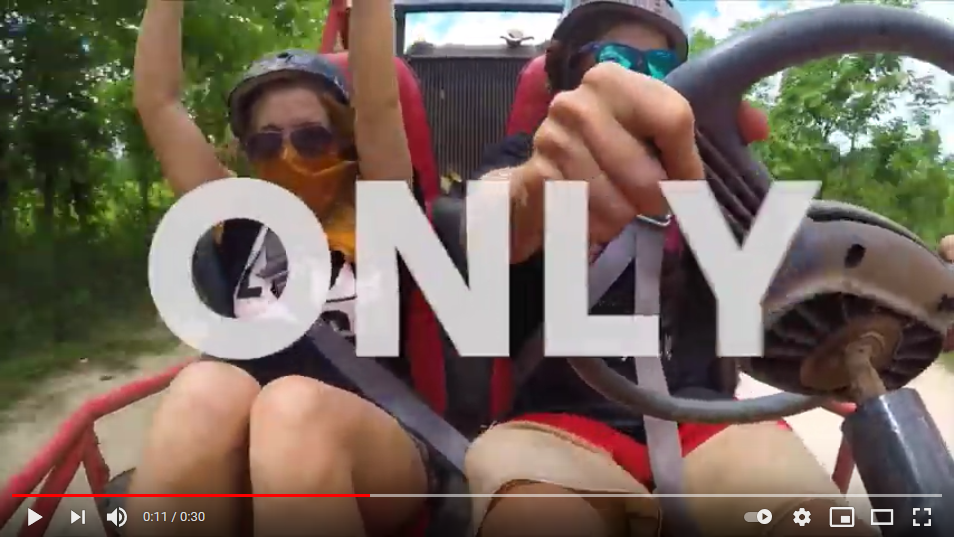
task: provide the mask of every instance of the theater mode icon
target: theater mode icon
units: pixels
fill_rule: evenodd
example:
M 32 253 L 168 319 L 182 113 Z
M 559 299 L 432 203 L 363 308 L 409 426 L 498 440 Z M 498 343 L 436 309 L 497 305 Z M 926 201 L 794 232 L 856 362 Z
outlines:
M 872 526 L 893 526 L 893 509 L 878 509 L 872 508 L 870 513 L 871 523 Z

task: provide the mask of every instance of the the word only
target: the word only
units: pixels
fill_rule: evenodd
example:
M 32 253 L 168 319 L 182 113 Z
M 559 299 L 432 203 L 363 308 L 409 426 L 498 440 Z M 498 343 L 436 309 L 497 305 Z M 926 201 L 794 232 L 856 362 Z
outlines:
M 255 359 L 278 352 L 300 339 L 318 319 L 329 292 L 331 260 L 326 233 L 312 211 L 295 195 L 278 186 L 256 179 L 236 178 L 210 182 L 182 197 L 165 215 L 155 233 L 149 256 L 149 287 L 160 316 L 172 332 L 193 348 L 214 356 L 233 359 Z M 406 183 L 365 181 L 357 182 L 355 337 L 358 356 L 393 357 L 400 351 L 399 257 L 402 260 L 459 353 L 464 356 L 506 356 L 509 351 L 510 308 L 510 203 L 507 182 L 475 182 L 468 186 L 466 221 L 467 282 L 460 274 Z M 820 186 L 818 182 L 774 182 L 742 246 L 734 237 L 706 181 L 663 182 L 662 191 L 718 302 L 718 353 L 723 356 L 759 356 L 762 351 L 763 323 L 761 302 Z M 587 184 L 582 182 L 551 182 L 545 187 L 545 352 L 547 356 L 656 356 L 660 353 L 657 316 L 593 316 L 588 310 Z M 287 256 L 288 274 L 283 293 L 262 314 L 246 318 L 226 318 L 212 311 L 200 298 L 193 280 L 193 255 L 200 237 L 216 224 L 232 219 L 258 220 L 278 236 Z

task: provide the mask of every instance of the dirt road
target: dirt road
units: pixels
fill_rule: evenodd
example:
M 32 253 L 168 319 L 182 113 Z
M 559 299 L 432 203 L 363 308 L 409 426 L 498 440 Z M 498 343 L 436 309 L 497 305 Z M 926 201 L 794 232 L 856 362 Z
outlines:
M 51 380 L 32 397 L 20 403 L 11 413 L 10 420 L 15 424 L 5 426 L 0 435 L 0 481 L 5 482 L 8 477 L 20 469 L 55 432 L 57 426 L 86 400 L 128 383 L 160 372 L 188 358 L 192 353 L 189 349 L 183 348 L 167 354 L 142 357 L 132 371 L 110 372 L 97 369 L 76 372 L 66 377 Z M 113 475 L 132 467 L 138 462 L 148 422 L 160 398 L 153 396 L 100 420 L 96 428 L 104 457 Z M 93 500 L 88 498 L 65 498 L 61 503 L 46 534 L 62 536 L 103 536 L 104 532 L 99 524 Z M 16 534 L 26 517 L 26 510 L 33 500 L 28 499 L 21 507 L 11 522 L 0 530 L 0 537 L 11 537 Z M 85 474 L 81 468 L 66 493 L 90 493 Z M 86 511 L 86 524 L 70 524 L 70 509 L 77 512 Z
M 7 427 L 0 436 L 0 480 L 4 480 L 23 465 L 53 433 L 56 425 L 88 398 L 178 363 L 188 355 L 187 349 L 161 356 L 149 356 L 142 359 L 136 370 L 107 377 L 103 371 L 87 371 L 52 381 L 32 398 L 21 403 L 12 413 L 17 425 Z M 99 421 L 97 427 L 104 456 L 114 475 L 137 464 L 147 424 L 160 398 L 152 397 Z M 954 447 L 954 375 L 936 365 L 912 384 L 922 395 L 943 433 L 948 446 Z M 823 464 L 831 470 L 841 438 L 839 418 L 824 411 L 812 411 L 789 419 L 792 425 Z M 55 515 L 47 535 L 76 536 L 102 536 L 103 532 L 97 521 L 95 507 L 91 499 L 64 499 Z M 740 396 L 749 397 L 771 393 L 775 390 L 746 377 L 740 389 Z M 0 537 L 14 536 L 25 518 L 27 503 L 24 503 L 12 522 L 0 530 Z M 68 493 L 90 492 L 82 469 L 72 482 Z M 865 498 L 851 498 L 859 517 L 867 518 L 870 507 Z M 87 525 L 70 524 L 70 509 L 78 512 L 86 510 Z M 864 494 L 863 488 L 856 475 L 849 493 Z

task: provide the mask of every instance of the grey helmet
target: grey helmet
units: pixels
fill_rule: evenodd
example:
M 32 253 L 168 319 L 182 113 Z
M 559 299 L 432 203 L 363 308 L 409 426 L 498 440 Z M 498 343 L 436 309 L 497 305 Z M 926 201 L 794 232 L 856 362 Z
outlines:
M 248 123 L 248 115 L 250 100 L 264 84 L 293 76 L 302 76 L 314 81 L 327 91 L 335 100 L 345 105 L 349 104 L 350 98 L 344 73 L 340 69 L 318 53 L 306 50 L 290 49 L 270 54 L 254 62 L 244 74 L 229 95 L 228 100 L 230 126 L 234 135 L 241 140 Z
M 565 70 L 568 57 L 573 51 L 566 49 L 566 44 L 571 43 L 582 46 L 587 43 L 579 41 L 591 38 L 605 26 L 607 20 L 640 20 L 649 23 L 666 35 L 673 49 L 682 62 L 688 57 L 688 37 L 683 27 L 682 18 L 670 0 L 566 0 L 564 11 L 551 39 L 554 45 L 547 53 L 557 57 L 547 58 L 547 73 L 553 90 L 565 90 Z

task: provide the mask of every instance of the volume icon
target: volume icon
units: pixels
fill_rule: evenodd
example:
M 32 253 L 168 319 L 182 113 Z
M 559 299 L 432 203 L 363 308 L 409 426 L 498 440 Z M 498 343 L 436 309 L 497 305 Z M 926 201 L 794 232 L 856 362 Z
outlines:
M 106 516 L 106 520 L 112 523 L 118 527 L 123 527 L 127 520 L 127 514 L 123 508 L 117 508 L 110 512 Z

